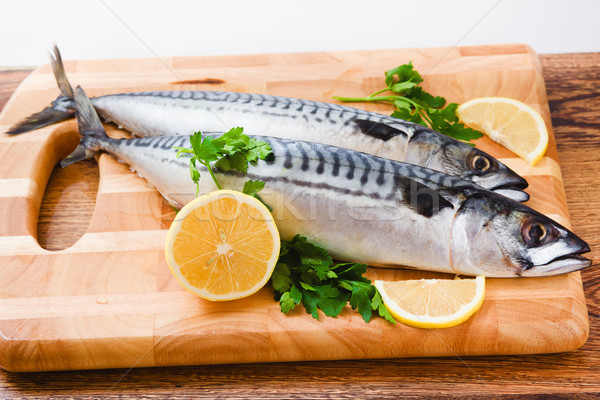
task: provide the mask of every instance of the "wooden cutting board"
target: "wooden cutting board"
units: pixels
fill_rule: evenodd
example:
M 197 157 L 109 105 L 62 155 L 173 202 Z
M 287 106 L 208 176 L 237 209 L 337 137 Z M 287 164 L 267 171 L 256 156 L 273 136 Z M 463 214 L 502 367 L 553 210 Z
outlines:
M 34 71 L 13 95 L 0 116 L 0 366 L 11 371 L 29 371 L 308 360 L 540 353 L 575 350 L 586 341 L 589 327 L 580 273 L 536 279 L 488 279 L 485 303 L 472 319 L 452 329 L 428 330 L 390 324 L 377 317 L 368 324 L 348 308 L 337 318 L 313 319 L 300 307 L 288 315 L 282 315 L 269 287 L 248 298 L 224 303 L 209 303 L 182 290 L 171 275 L 163 258 L 163 244 L 173 213 L 156 191 L 106 154 L 98 157 L 100 176 L 96 204 L 87 232 L 70 248 L 59 251 L 44 250 L 36 240 L 38 211 L 47 181 L 55 164 L 73 149 L 78 140 L 75 123 L 67 122 L 13 138 L 4 134 L 9 125 L 44 107 L 59 94 L 48 64 Z M 449 48 L 207 57 L 81 61 L 66 61 L 66 70 L 72 83 L 81 85 L 90 96 L 138 90 L 223 90 L 262 93 L 327 101 L 334 95 L 363 96 L 382 87 L 383 71 L 410 61 L 425 77 L 425 88 L 456 103 L 480 96 L 507 96 L 529 103 L 543 115 L 552 137 L 546 157 L 533 169 L 513 154 L 483 138 L 476 145 L 493 154 L 529 180 L 530 206 L 570 227 L 569 219 L 540 64 L 534 52 L 525 44 Z M 406 270 L 371 269 L 368 277 L 383 279 L 405 279 L 445 275 Z M 388 106 L 358 103 L 357 107 L 389 113 Z M 113 128 L 111 135 L 123 134 Z

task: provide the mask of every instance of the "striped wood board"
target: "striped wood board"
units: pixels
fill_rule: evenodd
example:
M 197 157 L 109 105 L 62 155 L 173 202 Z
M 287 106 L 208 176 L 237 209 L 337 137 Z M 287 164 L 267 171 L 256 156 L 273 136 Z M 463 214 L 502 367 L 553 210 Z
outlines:
M 312 319 L 300 308 L 287 315 L 281 313 L 269 287 L 248 298 L 224 303 L 209 303 L 182 290 L 171 275 L 162 256 L 165 233 L 174 214 L 154 189 L 106 154 L 98 158 L 100 177 L 95 209 L 86 233 L 70 248 L 53 252 L 41 248 L 36 239 L 38 212 L 47 181 L 55 164 L 73 148 L 78 140 L 75 123 L 67 122 L 13 138 L 0 133 L 0 303 L 0 366 L 8 370 L 29 371 L 302 360 L 507 354 L 571 351 L 584 343 L 588 334 L 588 321 L 580 274 L 531 279 L 488 279 L 485 304 L 471 320 L 457 327 L 437 331 L 390 325 L 378 317 L 366 325 L 357 313 L 347 309 L 337 318 Z M 331 95 L 362 96 L 382 87 L 383 71 L 412 60 L 416 68 L 425 75 L 425 88 L 456 103 L 480 96 L 507 96 L 526 102 L 542 114 L 551 133 L 549 149 L 543 160 L 534 168 L 485 138 L 478 141 L 477 146 L 491 153 L 529 180 L 530 205 L 569 227 L 569 219 L 540 64 L 534 52 L 525 44 L 451 48 L 178 58 L 77 61 L 65 61 L 70 81 L 83 87 L 90 96 L 129 91 L 190 89 L 244 91 L 332 102 Z M 18 88 L 0 116 L 0 132 L 18 120 L 46 106 L 58 93 L 48 64 L 34 71 Z M 369 269 L 370 278 L 397 279 L 444 276 L 418 271 Z M 355 104 L 366 109 L 390 113 L 385 105 Z M 109 129 L 110 135 L 123 135 L 115 128 Z

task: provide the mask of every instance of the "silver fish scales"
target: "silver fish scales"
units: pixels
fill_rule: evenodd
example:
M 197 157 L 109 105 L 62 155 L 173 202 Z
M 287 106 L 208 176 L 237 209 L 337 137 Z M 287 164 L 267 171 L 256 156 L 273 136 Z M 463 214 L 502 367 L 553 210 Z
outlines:
M 333 146 L 278 138 L 254 136 L 271 144 L 274 157 L 250 166 L 247 174 L 229 171 L 217 171 L 224 187 L 240 189 L 248 178 L 264 180 L 266 185 L 260 196 L 273 207 L 273 215 L 283 239 L 289 239 L 296 234 L 301 234 L 329 250 L 332 256 L 340 260 L 384 266 L 406 266 L 427 270 L 469 275 L 483 274 L 490 277 L 545 276 L 564 273 L 587 267 L 592 262 L 579 254 L 589 251 L 589 246 L 566 228 L 528 207 L 466 181 L 429 169 Z M 106 151 L 129 165 L 158 189 L 165 198 L 177 206 L 181 206 L 195 198 L 195 189 L 189 175 L 188 159 L 177 159 L 174 147 L 189 147 L 189 138 L 184 136 L 162 136 L 121 140 L 108 138 L 84 92 L 79 87 L 75 94 L 80 132 L 84 135 L 79 146 L 65 164 L 91 157 L 98 151 Z M 216 189 L 209 174 L 201 170 L 201 192 L 206 193 Z
M 263 135 L 325 144 L 347 148 L 395 160 L 426 167 L 465 179 L 519 201 L 525 201 L 530 197 L 523 191 L 527 186 L 526 180 L 485 152 L 420 125 L 383 115 L 341 105 L 269 95 L 229 92 L 195 91 L 157 91 L 153 92 L 123 93 L 102 96 L 91 99 L 96 111 L 105 119 L 113 122 L 138 136 L 188 135 L 196 131 L 226 131 L 234 125 L 244 126 L 246 134 Z M 73 92 L 65 74 L 60 55 L 56 48 L 52 63 L 61 93 L 51 106 L 11 128 L 8 133 L 15 134 L 38 128 L 72 116 Z

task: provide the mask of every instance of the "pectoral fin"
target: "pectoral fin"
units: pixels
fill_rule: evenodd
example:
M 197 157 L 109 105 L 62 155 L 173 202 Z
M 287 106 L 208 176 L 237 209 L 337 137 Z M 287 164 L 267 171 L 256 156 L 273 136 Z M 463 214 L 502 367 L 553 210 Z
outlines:
M 383 141 L 387 141 L 391 139 L 396 136 L 402 135 L 407 136 L 405 132 L 396 128 L 390 126 L 382 122 L 378 122 L 362 119 L 353 119 L 352 121 L 358 126 L 362 133 L 375 138 Z

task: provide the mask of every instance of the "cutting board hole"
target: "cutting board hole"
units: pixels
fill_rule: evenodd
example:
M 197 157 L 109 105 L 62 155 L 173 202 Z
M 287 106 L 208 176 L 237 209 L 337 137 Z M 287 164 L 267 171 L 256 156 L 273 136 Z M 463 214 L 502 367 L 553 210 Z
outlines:
M 57 164 L 50 177 L 41 204 L 38 220 L 37 235 L 40 246 L 48 250 L 62 250 L 71 246 L 84 235 L 87 229 L 94 211 L 99 182 L 99 170 L 97 162 L 93 159 L 75 163 L 63 169 Z

